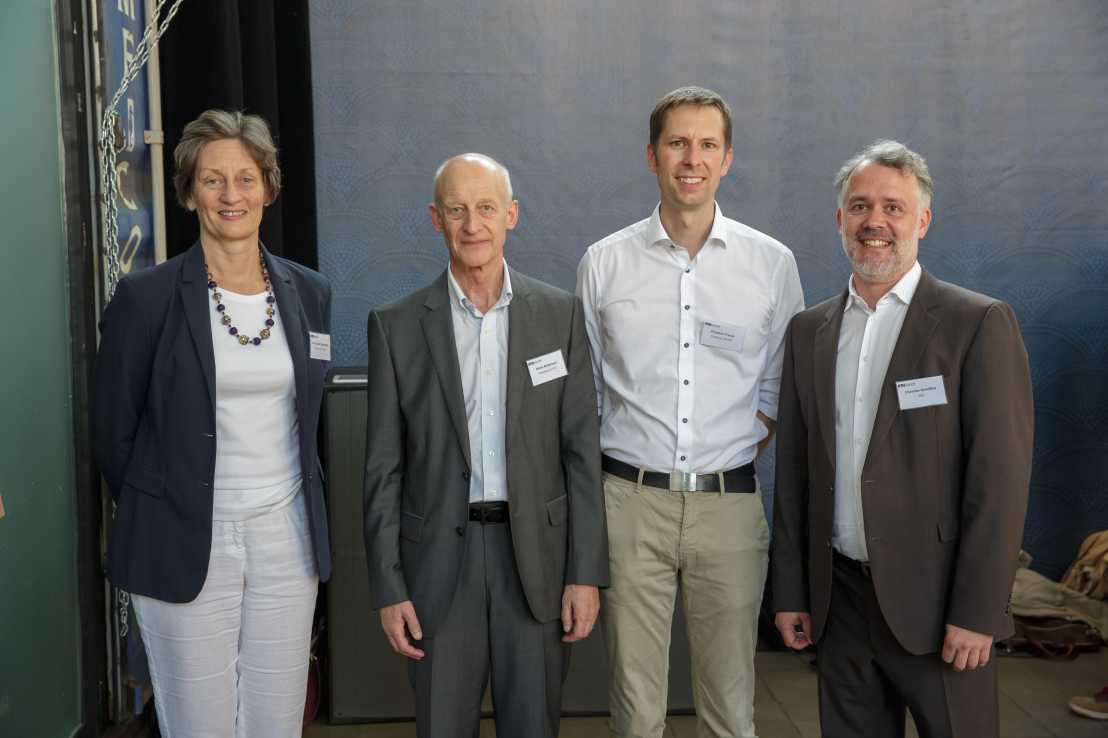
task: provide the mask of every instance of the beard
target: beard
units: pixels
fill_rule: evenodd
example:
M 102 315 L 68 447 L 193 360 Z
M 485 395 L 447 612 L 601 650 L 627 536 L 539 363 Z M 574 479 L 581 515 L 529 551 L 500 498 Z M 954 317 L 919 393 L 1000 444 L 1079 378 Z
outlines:
M 911 265 L 906 263 L 905 253 L 897 241 L 886 238 L 881 240 L 890 240 L 890 246 L 881 248 L 868 247 L 861 243 L 862 237 L 850 237 L 844 236 L 842 246 L 855 274 L 865 281 L 886 282 L 904 273 Z M 874 256 L 883 256 L 879 259 L 871 258 Z

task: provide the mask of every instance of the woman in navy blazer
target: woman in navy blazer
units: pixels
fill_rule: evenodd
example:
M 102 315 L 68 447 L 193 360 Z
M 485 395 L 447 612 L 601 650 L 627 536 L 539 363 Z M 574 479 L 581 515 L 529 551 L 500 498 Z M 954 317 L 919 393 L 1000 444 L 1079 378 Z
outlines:
M 276 153 L 266 122 L 256 116 L 210 110 L 188 125 L 175 152 L 177 200 L 198 215 L 201 237 L 186 253 L 122 279 L 104 313 L 93 410 L 96 458 L 116 504 L 109 545 L 109 578 L 131 595 L 147 652 L 163 736 L 204 735 L 277 738 L 300 735 L 312 621 L 318 582 L 329 578 L 331 568 L 325 507 L 316 441 L 324 373 L 330 357 L 330 286 L 322 275 L 265 251 L 258 237 L 262 212 L 281 189 Z

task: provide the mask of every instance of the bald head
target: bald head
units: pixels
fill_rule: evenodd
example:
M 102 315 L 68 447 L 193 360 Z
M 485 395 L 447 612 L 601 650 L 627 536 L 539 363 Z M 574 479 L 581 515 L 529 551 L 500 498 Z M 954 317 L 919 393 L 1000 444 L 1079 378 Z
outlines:
M 466 170 L 473 171 L 479 171 L 484 170 L 498 175 L 502 183 L 505 203 L 510 203 L 513 198 L 512 186 L 508 170 L 500 163 L 487 155 L 476 153 L 464 153 L 447 159 L 437 169 L 434 178 L 434 201 L 437 205 L 442 203 L 444 183 L 456 175 L 465 176 Z

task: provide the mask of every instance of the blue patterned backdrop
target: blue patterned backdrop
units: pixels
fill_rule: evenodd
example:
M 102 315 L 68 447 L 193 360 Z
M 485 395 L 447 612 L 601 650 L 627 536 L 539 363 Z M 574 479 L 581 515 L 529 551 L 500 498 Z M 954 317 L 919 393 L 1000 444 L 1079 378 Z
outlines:
M 576 263 L 590 242 L 648 214 L 658 197 L 644 158 L 649 110 L 660 95 L 681 84 L 698 83 L 721 91 L 735 110 L 735 163 L 717 195 L 723 212 L 779 238 L 795 252 L 809 305 L 842 290 L 849 271 L 834 228 L 833 174 L 842 160 L 878 136 L 903 140 L 928 158 L 937 185 L 932 229 L 921 245 L 921 263 L 936 276 L 1007 299 L 1019 316 L 1031 357 L 1036 396 L 1035 472 L 1025 542 L 1041 572 L 1058 577 L 1086 533 L 1108 527 L 1108 145 L 1108 4 L 1101 0 L 918 3 L 901 0 L 732 2 L 695 0 L 666 4 L 627 0 L 312 0 L 311 20 L 321 268 L 335 283 L 334 353 L 338 363 L 364 363 L 366 312 L 431 280 L 445 265 L 445 250 L 426 213 L 434 168 L 445 157 L 467 150 L 486 152 L 508 165 L 521 206 L 520 224 L 509 239 L 507 259 L 523 271 L 572 290 Z M 761 470 L 772 491 L 772 457 Z

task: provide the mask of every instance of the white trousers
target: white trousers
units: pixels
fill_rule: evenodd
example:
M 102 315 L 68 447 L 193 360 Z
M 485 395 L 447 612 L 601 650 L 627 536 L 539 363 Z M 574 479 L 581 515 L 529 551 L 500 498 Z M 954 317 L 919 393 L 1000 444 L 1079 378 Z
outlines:
M 301 737 L 311 630 L 318 584 L 303 496 L 299 494 L 292 503 L 276 511 L 240 522 L 215 522 L 209 571 L 201 592 L 193 602 L 177 604 L 135 595 L 132 600 L 147 653 L 162 738 L 297 738 Z

